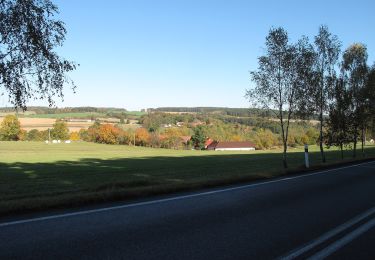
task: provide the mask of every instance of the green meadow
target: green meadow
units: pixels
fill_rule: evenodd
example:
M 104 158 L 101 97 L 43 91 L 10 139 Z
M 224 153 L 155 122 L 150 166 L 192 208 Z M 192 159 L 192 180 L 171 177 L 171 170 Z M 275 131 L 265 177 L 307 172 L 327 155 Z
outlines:
M 234 152 L 179 150 L 160 149 L 119 145 L 110 145 L 80 142 L 68 144 L 46 144 L 42 142 L 0 142 L 0 214 L 5 214 L 56 207 L 67 207 L 94 202 L 109 201 L 143 197 L 151 195 L 247 181 L 270 178 L 289 173 L 283 170 L 281 150 Z M 289 171 L 304 169 L 304 153 L 302 148 L 291 148 L 288 153 Z M 310 146 L 310 161 L 312 168 L 320 165 L 320 154 L 317 146 Z M 326 152 L 327 164 L 341 162 L 339 150 L 331 148 Z M 375 146 L 366 146 L 366 157 L 375 157 Z M 351 150 L 346 150 L 345 155 L 346 160 L 351 160 Z M 362 158 L 360 151 L 357 158 Z

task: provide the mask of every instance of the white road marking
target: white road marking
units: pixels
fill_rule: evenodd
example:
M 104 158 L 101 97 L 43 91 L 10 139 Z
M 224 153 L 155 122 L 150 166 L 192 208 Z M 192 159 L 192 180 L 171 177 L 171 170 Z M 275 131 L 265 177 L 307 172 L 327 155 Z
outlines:
M 344 169 L 356 167 L 374 162 L 372 161 L 338 168 L 337 168 L 300 175 L 299 176 L 289 177 L 256 183 L 228 188 L 220 189 L 211 191 L 179 196 L 168 198 L 149 201 L 122 205 L 117 206 L 94 209 L 62 214 L 60 214 L 42 217 L 27 219 L 15 221 L 0 223 L 0 227 L 15 225 L 48 220 L 69 217 L 89 214 L 121 209 L 134 207 L 154 204 L 197 197 L 210 195 L 220 193 L 237 190 L 245 189 L 268 184 L 287 181 L 322 174 L 322 173 L 338 171 Z
M 290 259 L 294 259 L 315 247 L 331 238 L 340 233 L 344 231 L 363 220 L 364 219 L 375 213 L 375 207 L 374 207 L 357 216 L 343 224 L 333 229 L 314 240 L 302 247 L 292 251 L 285 256 L 279 258 L 282 259 L 288 260 Z
M 375 218 L 373 218 L 373 219 L 362 225 L 356 229 L 340 239 L 336 241 L 322 250 L 307 259 L 310 259 L 308 260 L 323 259 L 327 257 L 341 248 L 362 234 L 368 231 L 375 226 Z

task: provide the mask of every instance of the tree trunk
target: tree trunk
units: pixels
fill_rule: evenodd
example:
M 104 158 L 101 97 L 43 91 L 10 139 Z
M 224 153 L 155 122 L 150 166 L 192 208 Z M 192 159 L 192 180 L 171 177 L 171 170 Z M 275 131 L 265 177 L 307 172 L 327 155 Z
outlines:
M 357 132 L 358 130 L 357 126 L 355 126 L 354 131 L 354 138 L 353 142 L 354 140 L 353 151 L 353 158 L 356 158 L 356 154 L 357 140 L 358 136 Z
M 322 161 L 324 163 L 326 162 L 325 153 L 324 155 L 323 140 L 323 114 L 321 110 L 320 117 L 320 132 L 319 143 L 321 155 Z
M 280 122 L 282 133 L 283 149 L 284 147 L 283 154 L 283 165 L 285 169 L 288 167 L 287 164 L 287 159 L 286 155 L 287 147 L 287 138 L 285 136 L 285 132 L 283 118 L 282 112 L 282 108 L 280 105 L 279 112 Z
M 340 143 L 341 157 L 341 159 L 344 159 L 343 149 L 343 145 L 344 144 Z
M 364 126 L 362 126 L 361 141 L 361 145 L 362 157 L 365 157 L 364 147 L 365 145 L 365 133 Z
M 287 161 L 287 153 L 286 155 L 287 149 L 287 144 L 288 143 L 284 142 L 284 146 L 283 157 L 283 165 L 286 170 L 288 168 Z
M 286 139 L 285 134 L 284 125 L 282 124 L 281 126 L 282 130 L 282 134 L 283 146 L 284 150 L 283 148 L 283 165 L 285 169 L 288 168 L 287 162 L 287 158 L 286 154 L 287 150 L 287 137 Z

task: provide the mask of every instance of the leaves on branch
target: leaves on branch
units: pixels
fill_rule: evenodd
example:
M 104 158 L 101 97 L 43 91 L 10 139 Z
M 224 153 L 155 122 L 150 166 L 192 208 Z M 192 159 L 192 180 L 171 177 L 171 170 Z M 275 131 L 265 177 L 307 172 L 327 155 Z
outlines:
M 77 65 L 70 61 L 64 59 L 59 56 L 56 51 L 56 47 L 62 46 L 65 39 L 66 30 L 62 21 L 54 19 L 54 15 L 58 13 L 58 8 L 49 0 L 1 0 L 0 5 L 0 85 L 2 89 L 2 94 L 8 93 L 10 102 L 17 108 L 21 108 L 25 111 L 27 102 L 31 99 L 47 99 L 50 106 L 54 105 L 54 97 L 57 96 L 63 99 L 63 88 L 65 83 L 69 84 L 74 90 L 75 86 L 73 81 L 67 77 L 66 73 L 75 70 Z

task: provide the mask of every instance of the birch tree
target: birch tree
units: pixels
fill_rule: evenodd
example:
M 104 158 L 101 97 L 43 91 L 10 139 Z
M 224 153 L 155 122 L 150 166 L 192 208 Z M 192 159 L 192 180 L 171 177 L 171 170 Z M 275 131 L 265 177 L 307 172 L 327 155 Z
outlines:
M 310 88 L 309 93 L 311 100 L 310 104 L 313 112 L 319 115 L 320 128 L 319 131 L 319 143 L 322 161 L 322 162 L 326 162 L 323 145 L 324 141 L 323 137 L 324 115 L 328 113 L 330 102 L 332 96 L 336 74 L 336 70 L 340 53 L 341 44 L 336 35 L 333 35 L 329 32 L 328 27 L 323 25 L 319 28 L 319 32 L 315 37 L 314 41 L 316 56 L 314 67 L 316 84 Z
M 353 133 L 353 157 L 356 157 L 356 149 L 359 135 L 361 136 L 362 150 L 362 154 L 364 151 L 364 145 L 366 122 L 368 118 L 366 115 L 366 104 L 365 85 L 366 87 L 368 69 L 367 62 L 368 55 L 366 46 L 360 43 L 356 43 L 351 45 L 347 48 L 343 54 L 343 61 L 342 65 L 344 73 L 348 83 L 348 87 L 351 93 L 352 98 L 351 103 L 351 107 L 354 117 L 352 121 Z
M 76 64 L 61 57 L 57 54 L 56 49 L 62 45 L 65 39 L 66 30 L 63 22 L 55 18 L 59 8 L 49 0 L 29 0 L 25 1 L 15 0 L 0 0 L 0 94 L 8 94 L 9 100 L 16 108 L 20 107 L 25 110 L 27 101 L 32 98 L 39 99 L 47 99 L 50 105 L 54 105 L 54 96 L 63 97 L 63 88 L 66 83 L 75 88 L 74 84 L 68 77 L 66 73 L 76 69 Z
M 299 93 L 302 93 L 301 88 L 302 81 L 300 75 L 305 71 L 301 68 L 306 66 L 306 61 L 308 46 L 306 39 L 300 40 L 297 45 L 290 44 L 287 31 L 280 27 L 278 28 L 272 28 L 266 38 L 266 42 L 265 55 L 258 57 L 258 70 L 250 72 L 251 78 L 255 84 L 254 88 L 246 91 L 246 96 L 253 105 L 259 107 L 270 110 L 277 117 L 281 128 L 281 139 L 283 143 L 283 164 L 284 168 L 288 168 L 287 159 L 287 148 L 290 120 L 297 110 L 297 101 Z

